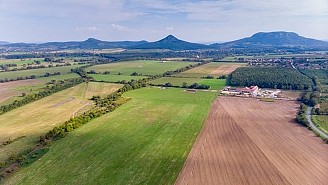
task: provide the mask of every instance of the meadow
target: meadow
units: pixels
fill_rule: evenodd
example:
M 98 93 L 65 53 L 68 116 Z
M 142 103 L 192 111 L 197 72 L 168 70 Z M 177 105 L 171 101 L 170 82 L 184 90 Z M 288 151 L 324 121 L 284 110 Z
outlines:
M 116 82 L 125 80 L 126 81 L 131 81 L 132 79 L 137 80 L 145 78 L 147 78 L 147 76 L 137 76 L 121 75 L 114 75 L 108 74 L 110 75 L 94 74 L 90 74 L 87 76 L 91 76 L 95 81 L 112 82 Z
M 122 95 L 132 99 L 114 111 L 94 120 L 73 132 L 69 133 L 65 138 L 55 142 L 44 156 L 29 166 L 23 168 L 18 172 L 4 181 L 4 184 L 173 184 L 180 171 L 209 111 L 212 102 L 216 96 L 216 93 L 208 92 L 186 93 L 182 89 L 170 88 L 163 90 L 157 87 L 149 87 L 128 92 Z
M 0 143 L 3 143 L 9 140 L 18 140 L 8 145 L 0 145 L 0 163 L 6 160 L 11 156 L 19 153 L 33 146 L 37 143 L 39 136 L 44 134 L 57 125 L 61 124 L 72 117 L 91 106 L 93 106 L 93 102 L 89 99 L 94 95 L 103 95 L 112 93 L 123 85 L 117 84 L 101 83 L 91 82 L 89 83 L 84 83 L 77 86 L 73 87 L 31 103 L 6 113 L 0 116 L 0 128 L 1 132 L 0 139 Z
M 182 87 L 183 82 L 187 83 L 188 86 L 192 85 L 194 83 L 209 85 L 211 88 L 212 89 L 218 90 L 223 88 L 226 82 L 226 80 L 224 79 L 210 79 L 192 78 L 188 78 L 170 77 L 164 77 L 152 81 L 149 83 L 156 85 L 164 85 L 164 84 L 169 82 L 170 83 L 174 86 L 177 86 Z
M 0 72 L 0 79 L 14 79 L 18 77 L 31 77 L 29 76 L 34 75 L 37 77 L 39 77 L 45 75 L 45 73 L 49 73 L 52 74 L 56 72 L 60 72 L 60 74 L 67 74 L 71 72 L 71 69 L 78 68 L 76 67 L 80 67 L 83 65 L 74 65 L 70 66 L 55 67 L 47 68 L 43 68 L 26 70 L 14 71 L 4 72 Z
M 313 115 L 311 116 L 313 123 L 314 121 L 314 124 L 320 128 L 323 132 L 328 133 L 328 116 L 326 115 Z
M 162 74 L 167 71 L 174 70 L 187 66 L 191 64 L 195 64 L 195 62 L 183 62 L 169 61 L 163 62 L 155 60 L 144 60 L 140 61 L 134 61 L 120 62 L 107 64 L 97 65 L 86 69 L 89 71 L 94 70 L 94 71 L 102 73 L 106 71 L 110 71 L 113 75 L 120 73 L 123 75 L 127 76 L 132 74 L 132 73 L 136 72 L 143 75 L 158 75 Z

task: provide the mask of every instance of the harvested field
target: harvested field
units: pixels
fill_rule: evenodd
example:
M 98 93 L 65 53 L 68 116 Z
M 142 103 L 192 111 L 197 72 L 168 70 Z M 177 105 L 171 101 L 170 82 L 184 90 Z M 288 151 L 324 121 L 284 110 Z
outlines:
M 234 71 L 235 70 L 242 65 L 238 64 L 224 64 L 220 66 L 212 72 L 209 74 L 218 75 L 227 75 Z
M 239 67 L 244 66 L 246 66 L 246 63 L 242 63 L 216 62 L 211 62 L 211 63 L 200 66 L 189 70 L 182 73 L 176 74 L 172 76 L 183 77 L 202 77 L 210 75 L 216 77 L 222 75 L 227 75 L 229 74 Z
M 293 121 L 299 105 L 291 101 L 278 101 L 269 103 L 260 101 L 255 99 L 249 99 L 226 97 L 220 97 L 215 102 L 204 127 L 187 159 L 186 163 L 177 180 L 176 184 L 275 184 L 313 184 L 320 185 L 327 184 L 328 180 L 328 145 L 324 144 L 320 138 L 316 137 L 307 129 L 298 125 Z
M 0 103 L 4 101 L 13 96 L 16 96 L 21 95 L 21 92 L 14 90 L 14 88 L 24 86 L 29 86 L 33 85 L 40 84 L 40 81 L 35 79 L 31 80 L 25 80 L 10 82 L 4 83 L 0 83 Z

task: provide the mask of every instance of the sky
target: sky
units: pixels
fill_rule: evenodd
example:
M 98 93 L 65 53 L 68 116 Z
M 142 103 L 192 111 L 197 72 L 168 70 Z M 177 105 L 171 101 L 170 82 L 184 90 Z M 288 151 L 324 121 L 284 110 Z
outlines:
M 209 43 L 235 40 L 244 37 L 248 37 L 257 32 L 286 31 L 291 31 L 303 36 L 317 39 L 328 40 L 328 0 L 210 0 L 94 0 L 90 1 L 84 0 L 0 0 L 0 41 L 19 42 L 75 41 L 93 38 L 110 41 L 133 40 L 144 40 L 153 41 L 161 39 L 167 35 L 172 34 L 181 39 L 193 42 Z

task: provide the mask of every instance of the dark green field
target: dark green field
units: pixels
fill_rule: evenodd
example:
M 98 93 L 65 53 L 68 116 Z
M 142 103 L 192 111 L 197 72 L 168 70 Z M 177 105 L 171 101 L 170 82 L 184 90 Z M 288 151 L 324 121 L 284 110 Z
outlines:
M 186 78 L 168 77 L 164 77 L 152 81 L 150 82 L 151 84 L 160 85 L 164 85 L 164 84 L 169 82 L 170 83 L 174 86 L 178 86 L 182 87 L 182 84 L 185 82 L 189 86 L 195 83 L 201 84 L 208 85 L 212 88 L 210 89 L 218 90 L 223 88 L 226 82 L 226 80 L 224 79 L 210 79 L 192 78 Z

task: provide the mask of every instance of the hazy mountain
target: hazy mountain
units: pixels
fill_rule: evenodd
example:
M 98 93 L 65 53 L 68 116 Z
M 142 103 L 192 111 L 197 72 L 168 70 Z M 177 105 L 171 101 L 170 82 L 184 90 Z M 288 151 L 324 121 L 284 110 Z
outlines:
M 131 48 L 136 49 L 161 49 L 180 50 L 188 50 L 203 49 L 209 47 L 206 45 L 200 44 L 187 42 L 179 39 L 175 37 L 172 35 L 168 35 L 168 36 L 160 40 L 155 42 L 151 42 L 144 44 L 131 47 Z
M 11 43 L 4 41 L 0 41 L 0 45 L 4 45 L 9 44 Z
M 217 46 L 220 45 L 226 47 L 232 48 L 236 48 L 261 47 L 266 47 L 264 46 L 271 47 L 309 47 L 313 48 L 318 47 L 328 47 L 328 42 L 318 40 L 304 37 L 300 36 L 296 33 L 292 32 L 284 32 L 280 31 L 282 32 L 260 32 L 255 34 L 250 37 L 237 40 L 236 41 L 228 42 L 221 44 L 216 44 Z

